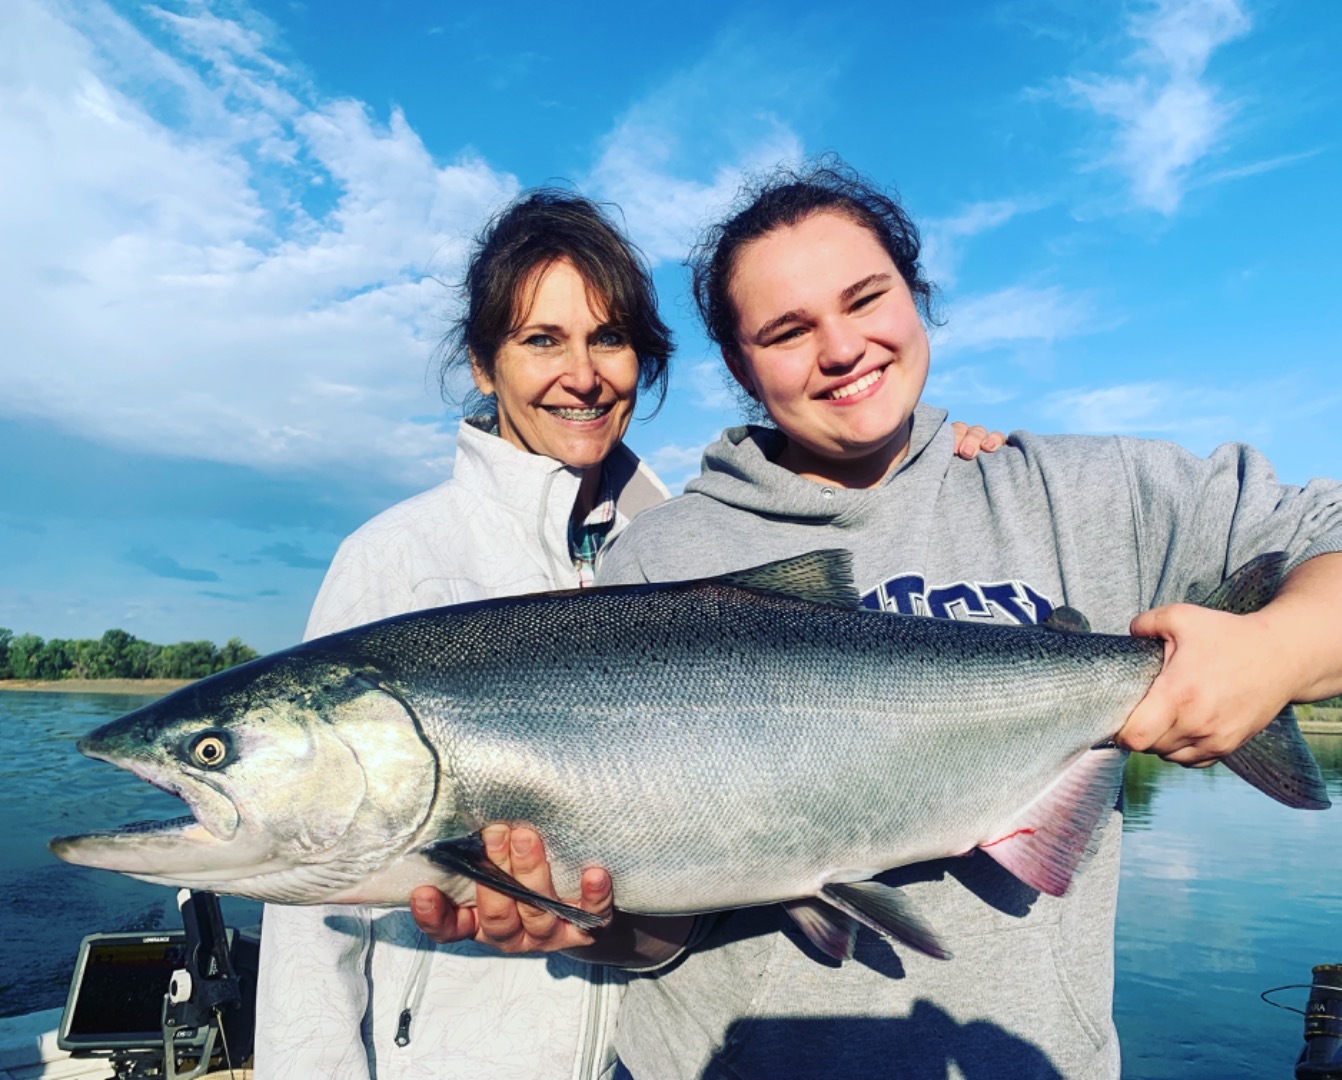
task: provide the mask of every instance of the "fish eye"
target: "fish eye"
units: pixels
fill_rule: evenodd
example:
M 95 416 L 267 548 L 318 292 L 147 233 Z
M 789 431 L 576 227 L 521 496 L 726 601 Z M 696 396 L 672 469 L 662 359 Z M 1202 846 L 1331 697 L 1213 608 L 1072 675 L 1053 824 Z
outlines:
M 232 745 L 231 738 L 226 732 L 216 731 L 205 731 L 196 736 L 189 745 L 188 752 L 192 763 L 204 769 L 216 769 L 228 763 L 232 757 Z

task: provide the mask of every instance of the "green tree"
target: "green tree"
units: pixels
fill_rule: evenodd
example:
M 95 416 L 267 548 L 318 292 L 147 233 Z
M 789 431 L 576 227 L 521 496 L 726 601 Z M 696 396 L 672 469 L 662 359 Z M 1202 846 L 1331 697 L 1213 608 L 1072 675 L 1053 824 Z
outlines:
M 86 640 L 69 641 L 67 651 L 69 666 L 65 677 L 81 679 L 97 678 L 99 669 L 99 644 L 96 640 Z
M 36 659 L 44 647 L 44 640 L 37 635 L 26 633 L 11 638 L 8 652 L 11 677 L 17 679 L 35 679 L 40 677 L 36 674 Z
M 222 670 L 230 668 L 257 658 L 259 654 L 253 648 L 243 643 L 238 637 L 232 637 L 222 648 L 219 652 L 218 661 L 219 665 L 218 670 Z
M 45 643 L 34 659 L 35 673 L 31 678 L 52 681 L 64 678 L 71 667 L 70 642 L 62 639 L 51 639 Z
M 107 678 L 125 678 L 132 677 L 131 672 L 133 665 L 133 649 L 136 639 L 126 631 L 119 629 L 108 629 L 98 642 L 96 652 L 98 677 Z
M 10 629 L 0 627 L 0 678 L 46 680 L 69 678 L 152 678 L 197 679 L 256 658 L 258 653 L 238 638 L 231 638 L 221 649 L 208 641 L 180 642 L 166 647 L 144 641 L 120 629 L 109 629 L 98 639 L 65 640 L 57 639 L 46 641 L 34 634 L 15 635 Z

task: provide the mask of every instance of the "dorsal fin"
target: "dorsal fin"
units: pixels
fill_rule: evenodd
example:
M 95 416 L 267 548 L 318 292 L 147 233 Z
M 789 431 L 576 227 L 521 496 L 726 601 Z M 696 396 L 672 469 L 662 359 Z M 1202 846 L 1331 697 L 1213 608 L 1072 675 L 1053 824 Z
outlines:
M 1091 629 L 1088 619 L 1077 609 L 1064 605 L 1055 608 L 1044 621 L 1038 624 L 1041 628 L 1062 633 L 1089 633 Z
M 1284 579 L 1288 558 L 1284 551 L 1263 553 L 1242 566 L 1227 578 L 1200 602 L 1200 606 L 1236 614 L 1247 614 L 1259 610 L 1274 598 Z
M 841 608 L 857 608 L 860 600 L 852 575 L 852 553 L 842 549 L 820 549 L 803 555 L 775 561 L 713 578 L 713 582 L 760 592 L 771 593 Z

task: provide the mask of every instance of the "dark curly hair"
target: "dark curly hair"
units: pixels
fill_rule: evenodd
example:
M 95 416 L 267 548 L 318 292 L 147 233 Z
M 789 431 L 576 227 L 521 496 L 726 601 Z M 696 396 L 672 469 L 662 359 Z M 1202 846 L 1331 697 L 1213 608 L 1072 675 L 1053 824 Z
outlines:
M 739 357 L 737 315 L 728 290 L 742 247 L 778 229 L 793 226 L 815 214 L 825 212 L 840 213 L 870 231 L 893 260 L 925 322 L 935 324 L 936 287 L 924 277 L 919 261 L 921 244 L 917 228 L 893 195 L 887 195 L 834 155 L 828 155 L 797 167 L 784 166 L 748 182 L 737 195 L 736 209 L 728 219 L 707 229 L 686 261 L 691 273 L 694 299 L 706 331 L 725 356 Z
M 568 259 L 586 283 L 592 303 L 599 299 L 609 321 L 627 334 L 638 359 L 640 390 L 652 390 L 659 409 L 667 392 L 669 359 L 675 344 L 670 330 L 658 315 L 656 292 L 645 258 L 594 201 L 559 188 L 537 188 L 523 193 L 497 214 L 476 237 L 461 286 L 462 312 L 440 344 L 440 383 L 447 398 L 449 378 L 457 371 L 469 371 L 472 361 L 492 379 L 497 351 L 527 312 L 540 272 L 558 260 Z M 492 397 L 473 392 L 464 402 L 467 413 L 495 411 Z

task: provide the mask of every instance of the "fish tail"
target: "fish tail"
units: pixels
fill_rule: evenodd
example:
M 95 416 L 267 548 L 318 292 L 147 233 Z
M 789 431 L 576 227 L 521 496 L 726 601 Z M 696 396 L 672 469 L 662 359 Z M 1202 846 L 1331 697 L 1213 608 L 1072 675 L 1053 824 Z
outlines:
M 1275 800 L 1293 808 L 1326 809 L 1331 805 L 1319 767 L 1300 732 L 1292 706 L 1288 704 L 1267 727 L 1221 760 L 1232 771 Z M 1260 610 L 1276 596 L 1285 577 L 1289 562 L 1286 552 L 1276 551 L 1262 554 L 1244 564 L 1201 601 L 1202 606 L 1234 614 L 1247 614 Z
M 1331 804 L 1319 766 L 1299 730 L 1293 707 L 1288 705 L 1268 726 L 1220 761 L 1232 771 L 1267 795 L 1289 807 L 1305 809 L 1328 809 Z
M 1243 565 L 1223 581 L 1208 595 L 1198 602 L 1200 606 L 1235 614 L 1248 614 L 1259 610 L 1275 597 L 1285 577 L 1289 559 L 1285 552 L 1275 551 L 1259 555 Z

